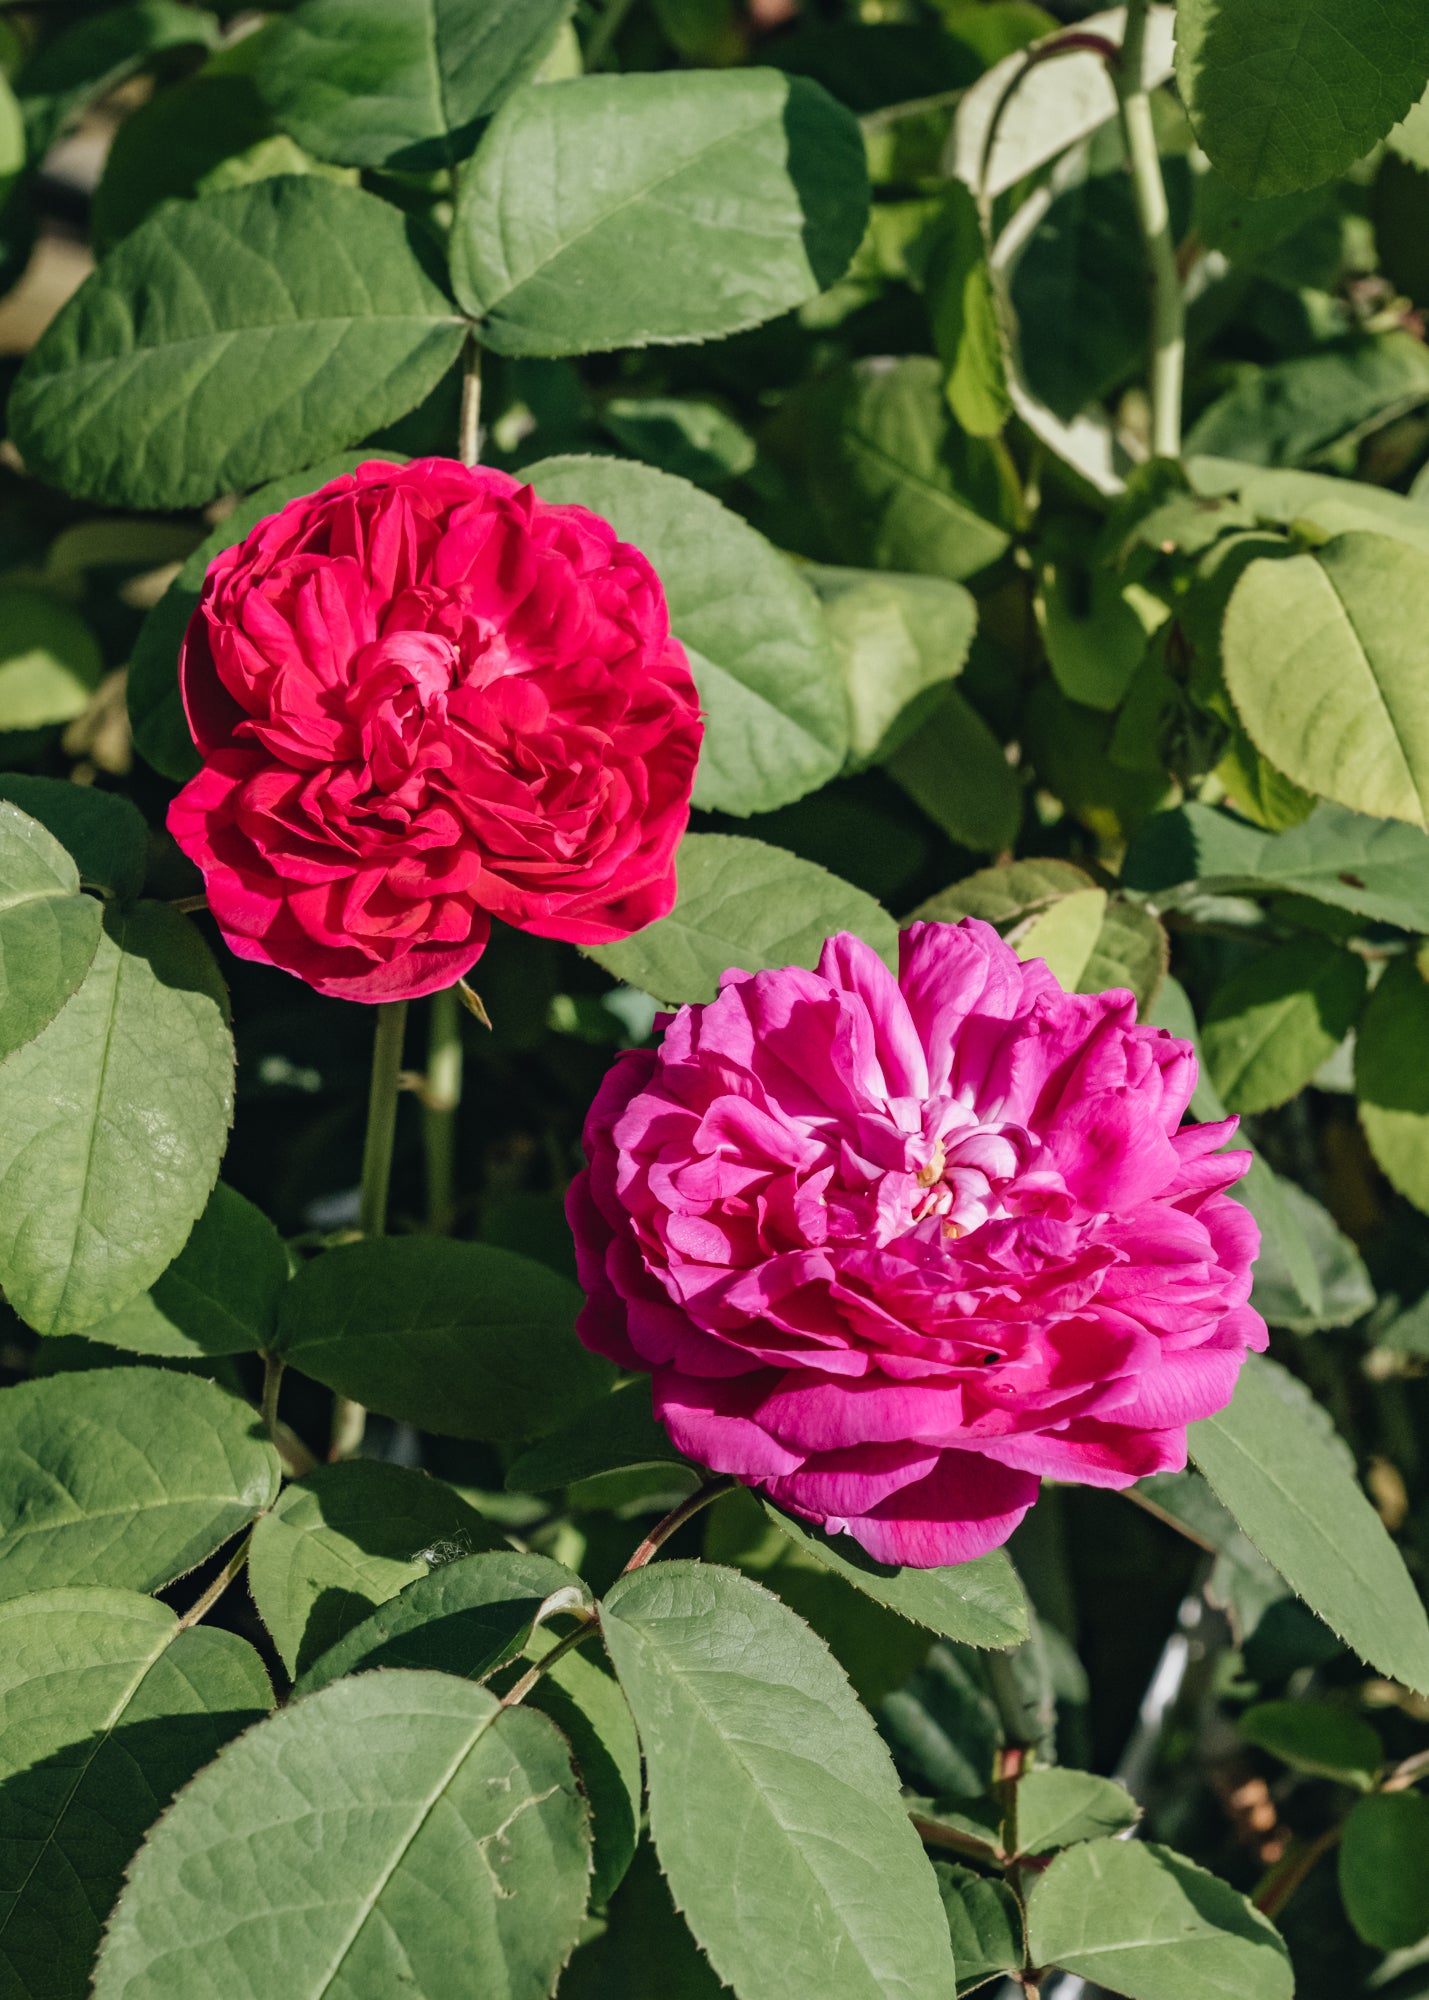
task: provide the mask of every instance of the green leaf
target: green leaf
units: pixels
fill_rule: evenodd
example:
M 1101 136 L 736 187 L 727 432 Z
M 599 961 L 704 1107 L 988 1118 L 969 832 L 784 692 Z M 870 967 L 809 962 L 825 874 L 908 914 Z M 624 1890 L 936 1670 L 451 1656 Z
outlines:
M 790 562 L 729 509 L 681 479 L 624 460 L 570 456 L 543 460 L 521 474 L 549 502 L 582 504 L 606 519 L 649 558 L 665 590 L 673 631 L 687 651 L 706 720 L 694 794 L 696 806 L 744 815 L 771 810 L 814 790 L 841 769 L 849 744 L 847 706 L 839 663 L 814 595 Z
M 0 1598 L 11 1598 L 40 1586 L 100 1583 L 143 1591 L 158 1590 L 201 1562 L 274 1502 L 279 1486 L 279 1461 L 249 1405 L 197 1377 L 149 1368 L 115 1368 L 55 1375 L 13 1387 L 0 1400 Z
M 1429 685 L 1422 671 L 1421 636 L 1416 608 L 1429 594 L 1429 555 L 1376 533 L 1348 532 L 1311 553 L 1250 563 L 1232 593 L 1223 629 L 1226 683 L 1246 728 L 1260 749 L 1295 782 L 1357 811 L 1423 824 L 1429 814 Z
M 522 1707 L 503 1711 L 488 1691 L 442 1674 L 386 1672 L 343 1681 L 271 1717 L 232 1744 L 189 1786 L 140 1851 L 106 1934 L 93 1989 L 97 2000 L 165 1991 L 192 2000 L 232 2000 L 235 1991 L 284 1994 L 286 2000 L 402 1992 L 417 2000 L 545 2000 L 574 1943 L 586 1903 L 590 1863 L 588 1819 L 567 1747 L 548 1718 Z
M 850 765 L 857 767 L 886 758 L 909 738 L 928 711 L 928 693 L 954 678 L 963 667 L 976 623 L 976 605 L 964 587 L 942 578 L 811 565 L 804 573 L 819 597 L 843 672 L 851 714 Z
M 593 1856 L 591 1903 L 597 1910 L 606 1903 L 625 1876 L 634 1855 L 641 1828 L 643 1781 L 640 1742 L 628 1703 L 611 1673 L 580 1652 L 572 1651 L 549 1668 L 528 1695 L 525 1703 L 549 1716 L 569 1743 L 592 1814 Z M 539 1628 L 526 1651 L 533 1658 L 555 1644 L 546 1628 Z
M 350 1461 L 324 1466 L 289 1486 L 256 1527 L 247 1571 L 254 1601 L 289 1672 L 305 1672 L 380 1605 L 433 1568 L 479 1551 L 506 1547 L 491 1526 L 451 1487 L 418 1471 L 371 1461 Z
M 1231 1111 L 1256 1114 L 1283 1103 L 1304 1087 L 1353 1026 L 1367 985 L 1365 961 L 1324 937 L 1307 933 L 1271 948 L 1232 974 L 1214 993 L 1202 1023 L 1202 1042 L 1215 1087 Z
M 956 922 L 965 917 L 975 917 L 1005 931 L 1013 924 L 1040 911 L 1065 896 L 1093 886 L 1090 876 L 1072 863 L 1053 858 L 1037 858 L 1006 863 L 978 871 L 925 901 L 908 921 Z
M 1263 0 L 1178 0 L 1176 79 L 1199 142 L 1219 171 L 1250 195 L 1265 197 L 1319 185 L 1353 165 L 1405 115 L 1423 90 L 1429 67 L 1429 21 L 1417 0 L 1389 0 L 1368 9 L 1356 0 L 1282 0 L 1272 7 Z
M 505 1485 L 510 1492 L 538 1492 L 557 1489 L 606 1472 L 666 1464 L 685 1466 L 690 1462 L 676 1448 L 652 1412 L 650 1379 L 641 1377 L 621 1385 L 607 1397 L 582 1409 L 567 1423 L 519 1455 L 507 1470 Z
M 452 244 L 452 282 L 465 309 L 482 320 L 482 341 L 501 354 L 553 356 L 718 337 L 768 320 L 804 302 L 842 276 L 862 236 L 869 209 L 862 137 L 853 116 L 815 84 L 762 68 L 583 77 L 517 93 L 494 119 L 472 160 L 459 174 Z
M 1291 2000 L 1295 1985 L 1286 1951 L 1273 1925 L 1227 1884 L 1167 1848 L 1150 1843 L 1107 1840 L 1079 1844 L 1058 1855 L 1033 1886 L 1028 1902 L 1028 1949 L 1035 1963 L 1057 1965 L 1135 2000 L 1239 2000 Z
M 968 438 L 952 421 L 943 396 L 939 364 L 929 356 L 914 356 L 891 362 L 877 357 L 826 377 L 787 399 L 766 438 L 772 453 L 798 476 L 809 509 L 834 562 L 963 580 L 992 563 L 1008 548 L 1007 501 L 990 449 L 984 440 Z
M 1331 536 L 1359 530 L 1381 533 L 1415 548 L 1429 549 L 1429 509 L 1402 494 L 1338 476 L 1300 471 L 1268 471 L 1233 461 L 1191 455 L 1185 467 L 1194 490 L 1207 498 L 1235 494 L 1243 507 L 1261 521 L 1285 526 L 1305 522 Z
M 128 4 L 90 11 L 41 47 L 21 68 L 15 83 L 24 111 L 31 155 L 38 160 L 61 130 L 88 105 L 146 66 L 153 57 L 169 50 L 212 46 L 219 28 L 214 15 L 176 0 L 133 0 Z
M 932 326 L 934 346 L 945 373 L 944 392 L 954 417 L 970 436 L 998 435 L 1013 411 L 1006 376 L 996 304 L 981 221 L 973 195 L 961 181 L 951 180 L 945 186 L 942 202 L 925 241 L 924 294 Z
M 117 793 L 102 791 L 93 786 L 21 773 L 0 773 L 0 796 L 41 824 L 70 855 L 82 881 L 107 890 L 123 902 L 138 897 L 143 883 L 148 833 L 143 817 L 131 801 Z
M 1160 922 L 1141 906 L 1117 897 L 1108 903 L 1099 932 L 1083 970 L 1077 991 L 1088 994 L 1119 988 L 1131 991 L 1137 1000 L 1138 1017 L 1144 1019 L 1154 1002 L 1169 962 L 1169 940 Z
M 889 775 L 951 839 L 975 851 L 996 852 L 1012 846 L 1022 817 L 1022 786 L 998 739 L 978 713 L 956 688 L 947 688 L 935 708 L 883 764 Z
M 220 493 L 247 488 L 349 445 L 414 408 L 454 362 L 466 333 L 459 315 L 428 268 L 432 258 L 413 222 L 376 197 L 315 176 L 286 176 L 160 209 L 116 248 L 51 322 L 25 363 L 9 401 L 11 432 L 31 471 L 81 497 L 119 507 L 173 509 L 204 504 Z
M 874 899 L 812 863 L 759 841 L 723 835 L 686 835 L 678 852 L 679 897 L 671 914 L 628 939 L 589 952 L 609 973 L 667 1003 L 706 1002 L 717 997 L 719 975 L 733 967 L 749 971 L 796 965 L 813 968 L 828 937 L 848 930 L 872 945 L 891 964 L 896 963 L 896 926 Z
M 1213 808 L 1192 803 L 1154 817 L 1139 831 L 1127 855 L 1122 878 L 1127 887 L 1149 895 L 1159 908 L 1172 908 L 1196 895 L 1294 893 L 1417 933 L 1429 931 L 1429 834 L 1400 821 L 1371 818 L 1324 802 L 1301 825 L 1269 835 Z
M 69 721 L 84 710 L 102 677 L 103 663 L 98 641 L 85 619 L 70 605 L 45 590 L 24 584 L 11 583 L 0 586 L 0 730 L 26 730 Z
M 97 250 L 105 251 L 138 226 L 166 199 L 196 197 L 211 174 L 250 149 L 279 138 L 259 98 L 251 75 L 208 69 L 160 92 L 126 116 L 113 138 L 91 206 L 91 231 Z M 287 140 L 277 140 L 291 157 L 279 171 L 302 172 L 303 154 Z
M 539 67 L 558 28 L 570 10 L 570 0 L 306 0 L 277 20 L 254 77 L 277 122 L 320 158 L 357 166 L 421 172 L 450 167 L 470 154 L 482 126 L 507 96 Z
M 1018 1901 L 1006 1882 L 981 1876 L 966 1867 L 945 1862 L 933 1863 L 948 1924 L 957 1972 L 957 1994 L 968 1993 L 999 1974 L 1013 1974 L 1023 1965 L 1023 1925 Z
M 565 1278 L 532 1260 L 487 1244 L 408 1238 L 353 1243 L 329 1250 L 300 1269 L 283 1297 L 277 1347 L 302 1372 L 357 1401 L 441 1435 L 523 1442 L 591 1402 L 613 1378 L 610 1366 L 580 1345 L 573 1332 L 581 1295 Z
M 1045 649 L 1055 680 L 1069 700 L 1110 713 L 1124 700 L 1146 655 L 1149 637 L 1165 616 L 1165 606 L 1141 585 L 1127 582 L 1119 573 L 1086 551 L 1049 552 L 1040 565 L 1036 608 Z
M 1340 1230 L 1326 1209 L 1292 1180 L 1272 1174 L 1259 1159 L 1235 1192 L 1256 1217 L 1262 1232 L 1261 1251 L 1256 1261 L 1251 1303 L 1272 1324 L 1298 1333 L 1353 1324 L 1374 1306 L 1376 1294 L 1363 1260 L 1350 1239 Z
M 190 555 L 141 628 L 130 661 L 126 693 L 135 747 L 158 772 L 180 784 L 197 773 L 201 762 L 188 728 L 177 680 L 178 654 L 189 622 L 198 603 L 209 566 L 218 553 L 244 539 L 254 526 L 292 499 L 304 495 L 374 459 L 391 459 L 395 454 L 373 450 L 338 455 L 304 471 L 270 482 L 245 498 L 220 522 Z
M 1429 1210 L 1429 1081 L 1423 1057 L 1429 1025 L 1429 988 L 1418 960 L 1404 958 L 1390 963 L 1366 1006 L 1356 1039 L 1355 1082 L 1361 1123 L 1376 1160 L 1393 1186 L 1421 1209 Z
M 1385 1758 L 1379 1734 L 1355 1711 L 1333 1702 L 1312 1700 L 1280 1700 L 1254 1704 L 1238 1718 L 1242 1737 L 1300 1771 L 1352 1783 L 1367 1791 L 1377 1780 Z
M 561 1981 L 560 2000 L 681 2000 L 723 2000 L 729 1990 L 714 1974 L 675 1907 L 648 1841 L 642 1841 L 609 1913 L 606 1929 L 578 1951 Z
M 591 1592 L 574 1573 L 545 1556 L 512 1551 L 492 1551 L 445 1563 L 404 1587 L 314 1661 L 295 1685 L 294 1698 L 310 1693 L 350 1673 L 386 1667 L 427 1668 L 479 1681 L 516 1656 L 526 1644 L 535 1625 L 552 1611 L 588 1607 Z
M 676 1902 L 718 1974 L 746 2000 L 944 2000 L 952 1985 L 952 1959 L 934 1878 L 904 1809 L 889 1756 L 828 1652 L 795 1616 L 750 1579 L 701 1562 L 664 1561 L 618 1580 L 602 1606 L 602 1629 L 645 1747 L 653 1840 Z
M 80 988 L 46 1029 L 0 1068 L 0 1280 L 14 1309 L 41 1333 L 82 1330 L 147 1288 L 180 1251 L 217 1177 L 232 1109 L 233 1061 L 226 993 L 211 955 L 193 925 L 164 905 L 142 902 L 125 911 L 109 908 L 96 957 Z
M 268 1347 L 274 1338 L 280 1301 L 289 1277 L 287 1251 L 275 1227 L 262 1212 L 223 1182 L 218 1183 L 178 1257 L 147 1291 L 110 1316 L 84 1329 L 85 1339 L 144 1354 L 178 1358 L 246 1353 Z
M 0 1061 L 35 1039 L 59 1014 L 88 973 L 100 944 L 102 915 L 99 903 L 80 893 L 80 879 L 72 858 L 47 830 L 16 805 L 0 801 Z
M 272 1708 L 272 1688 L 255 1649 L 231 1633 L 202 1627 L 181 1631 L 175 1612 L 150 1598 L 116 1589 L 52 1589 L 0 1604 L 0 1782 L 5 1802 L 8 1838 L 0 1852 L 0 1952 L 7 1969 L 7 1991 L 19 1997 L 85 1992 L 103 1921 L 141 1837 L 184 1783 L 228 1740 Z
M 1017 1644 L 1028 1635 L 1028 1614 L 1020 1583 L 1004 1551 L 998 1550 L 956 1566 L 920 1569 L 878 1563 L 847 1535 L 832 1537 L 811 1528 L 766 1502 L 763 1511 L 788 1540 L 860 1591 L 909 1620 L 948 1638 L 978 1647 L 1003 1648 Z
M 1113 1836 L 1136 1824 L 1141 1808 L 1118 1782 L 1086 1772 L 1057 1767 L 1033 1768 L 1018 1779 L 1015 1795 L 1015 1854 L 1034 1856 L 1096 1838 Z
M 1359 1486 L 1345 1448 L 1326 1414 L 1295 1379 L 1266 1359 L 1252 1354 L 1245 1361 L 1233 1401 L 1225 1411 L 1192 1424 L 1187 1432 L 1191 1457 L 1252 1542 L 1308 1604 L 1350 1647 L 1382 1673 L 1420 1691 L 1429 1691 L 1429 1617 L 1381 1520 Z
M 1338 1858 L 1339 1885 L 1347 1916 L 1360 1938 L 1386 1952 L 1417 1945 L 1429 1930 L 1429 1801 L 1415 1791 L 1377 1794 L 1357 1801 L 1344 1823 Z
M 1067 991 L 1077 991 L 1088 966 L 1106 915 L 1108 900 L 1107 891 L 1094 886 L 1065 895 L 1016 934 L 1013 946 L 1022 962 L 1042 961 Z
M 1429 397 L 1429 359 L 1422 342 L 1402 330 L 1359 338 L 1251 370 L 1205 409 L 1187 434 L 1187 452 L 1212 455 L 1271 467 L 1296 466 L 1323 454 L 1340 440 L 1373 429 L 1417 407 Z
M 715 400 L 699 397 L 614 397 L 605 402 L 600 412 L 601 423 L 616 441 L 638 458 L 666 472 L 703 487 L 719 487 L 747 472 L 755 463 L 756 449 L 752 435 Z

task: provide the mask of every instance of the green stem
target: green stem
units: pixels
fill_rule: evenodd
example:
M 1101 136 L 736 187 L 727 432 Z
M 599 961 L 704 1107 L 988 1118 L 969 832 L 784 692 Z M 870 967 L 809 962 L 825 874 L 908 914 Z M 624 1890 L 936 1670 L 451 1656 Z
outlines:
M 629 1574 L 648 1564 L 663 1544 L 689 1520 L 706 1506 L 737 1486 L 738 1482 L 730 1475 L 709 1479 L 694 1493 L 668 1513 L 643 1540 L 624 1567 L 622 1574 Z
M 530 1667 L 502 1698 L 500 1705 L 503 1709 L 520 1705 L 542 1677 L 562 1658 L 581 1644 L 598 1629 L 598 1616 L 592 1612 L 584 1620 Z
M 459 422 L 459 458 L 463 465 L 474 466 L 480 461 L 480 423 L 482 388 L 481 350 L 473 336 L 468 337 Z
M 1161 169 L 1150 99 L 1143 80 L 1144 52 L 1150 0 L 1128 0 L 1120 59 L 1113 71 L 1140 226 L 1147 253 L 1151 282 L 1151 388 L 1153 452 L 1159 457 L 1178 458 L 1181 450 L 1181 415 L 1185 352 L 1185 314 L 1166 191 Z
M 263 1356 L 264 1368 L 260 1408 L 262 1421 L 269 1436 L 276 1446 L 278 1442 L 278 1403 L 280 1386 L 286 1363 L 280 1356 L 270 1351 L 265 1351 Z
M 252 1530 L 244 1537 L 233 1555 L 186 1613 L 178 1620 L 177 1631 L 184 1631 L 196 1624 L 212 1609 L 247 1562 L 252 1540 Z
M 447 1235 L 453 1226 L 456 1198 L 456 1115 L 461 1099 L 463 1071 L 459 997 L 454 987 L 433 994 L 430 1005 L 426 1086 L 423 1096 L 423 1128 L 426 1169 L 427 1221 L 431 1234 Z
M 364 1238 L 380 1237 L 385 1233 L 395 1131 L 402 1051 L 408 1003 L 404 1000 L 379 1004 L 377 1009 L 360 1193 L 359 1228 Z M 335 1460 L 350 1456 L 360 1445 L 365 1429 L 365 1408 L 359 1403 L 340 1395 L 335 1402 L 329 1458 Z

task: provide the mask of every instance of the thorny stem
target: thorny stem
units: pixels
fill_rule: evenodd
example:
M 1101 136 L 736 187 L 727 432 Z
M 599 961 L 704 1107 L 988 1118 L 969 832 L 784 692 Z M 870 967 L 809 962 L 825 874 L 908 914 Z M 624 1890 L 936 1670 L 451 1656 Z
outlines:
M 1181 416 L 1185 347 L 1184 302 L 1149 96 L 1142 71 L 1150 0 L 1128 0 L 1124 35 L 1119 60 L 1112 68 L 1140 226 L 1147 253 L 1151 280 L 1151 367 L 1152 449 L 1157 457 L 1178 458 L 1181 450 Z
M 377 1008 L 359 1208 L 359 1227 L 363 1238 L 377 1238 L 385 1233 L 401 1068 L 401 1058 L 408 1003 L 404 1000 L 379 1004 Z M 329 1458 L 334 1461 L 350 1456 L 360 1444 L 364 1433 L 366 1412 L 361 1404 L 340 1395 L 335 1402 Z
M 252 1539 L 251 1529 L 223 1568 L 190 1608 L 178 1621 L 177 1631 L 187 1630 L 206 1616 L 241 1571 L 247 1561 Z

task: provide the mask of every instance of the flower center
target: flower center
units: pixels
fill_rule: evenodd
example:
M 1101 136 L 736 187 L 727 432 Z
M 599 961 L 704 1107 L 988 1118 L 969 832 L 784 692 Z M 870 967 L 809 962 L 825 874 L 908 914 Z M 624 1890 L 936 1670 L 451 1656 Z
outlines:
M 964 1112 L 965 1123 L 948 1128 L 934 1138 L 928 1159 L 915 1176 L 918 1187 L 924 1191 L 913 1209 L 913 1222 L 920 1223 L 935 1215 L 942 1218 L 942 1234 L 951 1241 L 1008 1212 L 1002 1195 L 1023 1168 L 1027 1137 L 1015 1128 L 977 1122 Z

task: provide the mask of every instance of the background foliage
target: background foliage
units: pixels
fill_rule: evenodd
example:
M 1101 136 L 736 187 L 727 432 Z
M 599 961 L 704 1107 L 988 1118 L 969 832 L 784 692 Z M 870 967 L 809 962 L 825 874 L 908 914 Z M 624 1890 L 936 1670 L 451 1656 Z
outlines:
M 942 2000 L 990 1982 L 1156 2000 L 1429 1995 L 1429 1229 L 1429 27 L 1418 0 L 1196 0 L 1094 14 L 1069 0 L 436 0 L 308 0 L 264 14 L 183 0 L 40 1 L 0 12 L 0 356 L 8 398 L 0 523 L 0 1997 L 318 1995 L 698 2000 Z M 1078 991 L 1130 986 L 1145 1017 L 1200 1042 L 1199 1118 L 1240 1112 L 1257 1161 L 1242 1191 L 1264 1234 L 1255 1297 L 1275 1333 L 1225 1413 L 1192 1428 L 1192 1470 L 1115 1494 L 1051 1488 L 1003 1554 L 942 1572 L 886 1570 L 738 1492 L 714 1493 L 571 1330 L 579 1300 L 561 1206 L 585 1109 L 612 1054 L 649 1037 L 658 1005 L 710 998 L 724 968 L 806 963 L 842 927 L 890 955 L 907 916 L 982 917 Z M 655 562 L 709 719 L 674 915 L 591 955 L 498 928 L 474 976 L 489 1026 L 438 995 L 410 1021 L 389 1228 L 358 1240 L 358 1172 L 372 1016 L 222 953 L 162 817 L 193 768 L 174 656 L 209 560 L 269 511 L 367 457 L 456 453 L 460 439 L 551 497 L 595 507 Z

